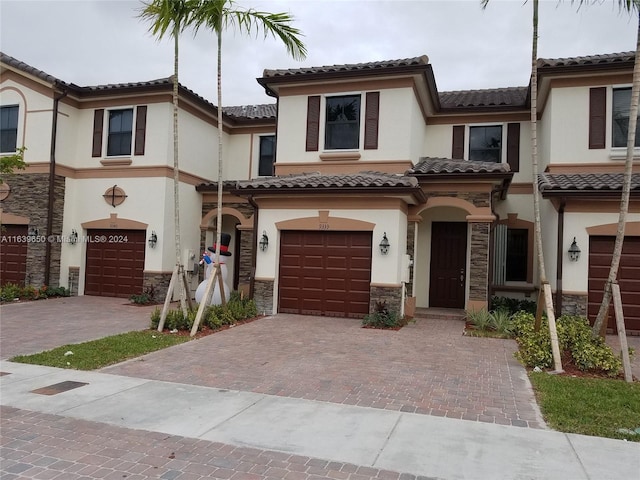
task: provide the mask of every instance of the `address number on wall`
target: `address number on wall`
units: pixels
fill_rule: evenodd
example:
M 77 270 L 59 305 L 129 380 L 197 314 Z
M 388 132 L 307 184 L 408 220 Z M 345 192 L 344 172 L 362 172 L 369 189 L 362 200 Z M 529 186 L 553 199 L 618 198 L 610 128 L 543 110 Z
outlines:
M 329 230 L 330 228 L 329 223 L 319 223 L 319 230 Z

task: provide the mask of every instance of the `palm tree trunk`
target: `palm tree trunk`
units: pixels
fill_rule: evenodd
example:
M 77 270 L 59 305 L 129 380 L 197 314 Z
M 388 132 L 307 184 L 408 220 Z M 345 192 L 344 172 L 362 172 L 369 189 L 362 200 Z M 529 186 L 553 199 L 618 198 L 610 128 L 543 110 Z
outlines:
M 220 265 L 220 250 L 221 246 L 223 191 L 223 145 L 222 98 L 222 76 L 221 72 L 222 64 L 222 57 L 221 53 L 222 49 L 222 32 L 221 25 L 217 32 L 217 94 L 218 100 L 217 104 L 218 112 L 218 168 L 217 191 L 217 210 L 216 233 L 216 252 L 215 261 L 216 265 Z M 220 298 L 224 297 L 223 291 Z
M 635 61 L 634 65 L 631 101 L 629 116 L 627 146 L 624 177 L 623 181 L 620 205 L 619 218 L 611 265 L 602 300 L 592 331 L 594 336 L 603 335 L 606 327 L 604 322 L 608 312 L 612 294 L 612 285 L 616 280 L 619 268 L 624 239 L 626 221 L 628 212 L 633 164 L 640 92 L 640 12 L 639 10 Z

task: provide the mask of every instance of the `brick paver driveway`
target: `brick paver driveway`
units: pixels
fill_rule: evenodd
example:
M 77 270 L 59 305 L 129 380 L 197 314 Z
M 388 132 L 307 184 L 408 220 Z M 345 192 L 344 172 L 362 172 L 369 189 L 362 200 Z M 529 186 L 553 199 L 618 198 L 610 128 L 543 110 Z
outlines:
M 525 370 L 513 357 L 517 344 L 511 340 L 462 337 L 463 321 L 457 320 L 420 319 L 399 331 L 386 331 L 361 328 L 359 320 L 278 314 L 101 370 L 108 373 L 229 389 L 411 412 L 509 425 L 542 428 L 543 424 Z

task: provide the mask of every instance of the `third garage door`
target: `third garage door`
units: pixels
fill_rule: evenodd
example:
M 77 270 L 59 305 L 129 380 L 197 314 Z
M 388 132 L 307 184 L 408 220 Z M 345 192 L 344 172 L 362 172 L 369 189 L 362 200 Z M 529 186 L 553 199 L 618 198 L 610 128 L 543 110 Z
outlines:
M 279 284 L 279 311 L 285 313 L 361 318 L 369 312 L 371 269 L 372 232 L 330 232 L 308 231 L 282 231 L 281 238 Z
M 627 236 L 624 241 L 618 276 L 618 283 L 620 287 L 626 331 L 640 332 L 640 237 L 633 237 Z M 604 286 L 609 273 L 615 237 L 611 236 L 591 236 L 589 250 L 588 314 L 590 322 L 594 322 L 602 299 Z M 613 315 L 613 304 L 609 310 L 608 328 L 615 329 L 615 319 Z

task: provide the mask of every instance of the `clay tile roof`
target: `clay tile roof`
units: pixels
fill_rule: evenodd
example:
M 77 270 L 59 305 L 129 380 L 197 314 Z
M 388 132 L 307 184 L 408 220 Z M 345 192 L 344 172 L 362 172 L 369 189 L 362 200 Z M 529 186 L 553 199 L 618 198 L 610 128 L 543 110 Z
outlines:
M 223 107 L 223 112 L 230 117 L 235 118 L 258 119 L 276 118 L 276 104 L 261 104 L 259 105 L 249 105 L 237 106 Z
M 622 186 L 624 175 L 623 173 L 599 173 L 577 174 L 559 174 L 543 173 L 538 175 L 538 184 L 540 192 L 544 195 L 548 195 L 559 194 L 564 195 L 568 194 L 603 193 L 618 193 L 622 191 Z M 632 173 L 631 194 L 640 194 L 640 173 Z
M 631 62 L 632 65 L 635 60 L 635 51 L 630 51 L 628 52 L 574 57 L 551 59 L 538 59 L 537 64 L 539 69 L 559 67 L 570 67 L 591 66 L 602 65 L 607 67 L 612 65 Z
M 263 77 L 267 78 L 290 76 L 296 76 L 314 74 L 336 73 L 343 72 L 357 72 L 378 71 L 388 69 L 396 69 L 400 67 L 421 66 L 428 65 L 429 61 L 427 55 L 418 57 L 394 60 L 380 61 L 353 64 L 335 65 L 294 69 L 265 69 L 263 73 Z
M 488 173 L 492 174 L 499 173 L 510 173 L 510 168 L 508 164 L 472 161 L 442 158 L 427 157 L 423 157 L 414 167 L 407 172 L 408 175 L 427 175 L 450 174 L 471 174 Z
M 91 92 L 95 92 L 109 90 L 123 89 L 130 88 L 147 87 L 151 87 L 161 85 L 172 85 L 172 80 L 170 76 L 165 78 L 157 79 L 147 81 L 106 84 L 91 86 L 82 87 L 83 90 Z
M 411 189 L 419 187 L 416 178 L 373 172 L 362 172 L 356 174 L 334 175 L 325 175 L 318 173 L 309 173 L 275 177 L 265 177 L 247 181 L 238 182 L 237 188 L 241 190 L 266 190 L 308 189 L 337 188 L 366 189 L 374 187 L 387 188 Z
M 55 77 L 44 72 L 21 61 L 2 52 L 0 52 L 0 61 L 4 63 L 20 70 L 24 72 L 35 76 L 40 79 L 50 83 L 56 83 L 64 85 L 68 85 L 67 83 L 60 80 Z
M 527 98 L 529 87 L 515 87 L 490 89 L 459 91 L 440 92 L 439 97 L 442 108 L 479 107 L 527 107 Z

